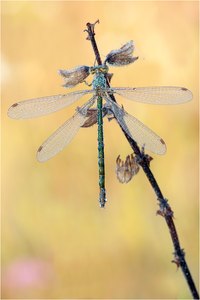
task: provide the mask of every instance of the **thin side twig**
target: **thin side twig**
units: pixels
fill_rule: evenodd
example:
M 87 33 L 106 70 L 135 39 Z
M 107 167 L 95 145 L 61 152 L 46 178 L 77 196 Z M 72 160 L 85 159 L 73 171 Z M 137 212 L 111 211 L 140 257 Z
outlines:
M 195 299 L 199 299 L 198 291 L 197 290 L 191 274 L 185 259 L 185 251 L 181 248 L 176 228 L 173 219 L 173 211 L 170 206 L 168 202 L 164 197 L 154 176 L 150 169 L 150 165 L 148 157 L 144 153 L 139 147 L 135 141 L 126 133 L 124 129 L 120 126 L 124 134 L 135 154 L 137 158 L 138 163 L 142 168 L 152 187 L 157 197 L 159 205 L 159 209 L 157 212 L 157 214 L 161 215 L 165 220 L 169 229 L 170 234 L 174 248 L 174 258 L 172 262 L 176 263 L 177 267 L 181 267 L 183 273 L 194 300 Z M 86 30 L 88 34 L 87 39 L 90 40 L 91 44 L 93 48 L 96 60 L 99 66 L 102 64 L 101 58 L 98 49 L 95 38 L 95 33 L 94 28 L 96 23 L 100 23 L 98 19 L 94 24 L 88 23 L 86 24 L 87 28 Z M 113 94 L 109 95 L 113 101 L 116 102 L 116 100 Z M 109 81 L 107 78 L 107 83 L 110 88 Z

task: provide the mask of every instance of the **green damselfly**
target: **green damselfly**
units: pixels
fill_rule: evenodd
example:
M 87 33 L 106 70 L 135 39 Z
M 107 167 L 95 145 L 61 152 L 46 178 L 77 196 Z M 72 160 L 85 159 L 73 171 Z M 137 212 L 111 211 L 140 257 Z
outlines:
M 92 83 L 92 89 L 72 92 L 71 93 L 44 97 L 27 100 L 13 104 L 8 111 L 8 116 L 15 119 L 23 119 L 37 117 L 55 112 L 72 104 L 86 94 L 92 94 L 92 97 L 83 106 L 76 108 L 76 113 L 52 134 L 39 148 L 37 152 L 37 159 L 40 163 L 46 161 L 54 156 L 70 143 L 72 139 L 81 127 L 89 127 L 96 123 L 98 124 L 98 154 L 99 176 L 99 182 L 100 194 L 99 198 L 100 206 L 104 208 L 106 200 L 105 179 L 104 154 L 103 127 L 103 118 L 106 114 L 110 118 L 115 118 L 118 123 L 129 136 L 142 146 L 157 154 L 164 154 L 166 150 L 166 146 L 163 140 L 156 134 L 133 116 L 129 114 L 112 99 L 112 95 L 117 94 L 131 100 L 144 103 L 157 104 L 177 104 L 186 102 L 192 100 L 192 93 L 188 89 L 180 87 L 165 86 L 157 87 L 140 87 L 136 88 L 124 87 L 111 88 L 108 84 L 111 74 L 108 73 L 108 65 L 115 66 L 124 66 L 132 63 L 139 57 L 133 57 L 134 46 L 132 40 L 116 50 L 112 50 L 107 56 L 103 64 L 91 67 L 85 66 L 79 66 L 70 70 L 60 70 L 59 73 L 64 78 L 65 82 L 64 87 L 71 88 L 84 81 L 91 73 L 94 77 Z

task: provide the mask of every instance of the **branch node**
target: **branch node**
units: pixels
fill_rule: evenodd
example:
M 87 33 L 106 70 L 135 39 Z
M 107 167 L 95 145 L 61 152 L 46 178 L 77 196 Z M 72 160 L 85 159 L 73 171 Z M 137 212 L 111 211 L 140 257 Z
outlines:
M 99 19 L 94 23 L 89 23 L 89 21 L 86 25 L 88 29 L 86 29 L 83 31 L 88 33 L 88 36 L 86 38 L 87 40 L 91 40 L 91 35 L 94 36 L 95 34 L 94 28 L 97 23 L 99 23 Z
M 185 253 L 184 249 L 180 249 L 180 253 L 178 255 L 178 252 L 174 252 L 174 254 L 173 252 L 174 258 L 171 262 L 176 264 L 178 270 L 179 266 L 180 268 L 181 262 L 184 258 L 185 257 Z
M 146 163 L 148 166 L 149 168 L 150 164 L 150 163 L 153 159 L 150 155 L 146 154 L 145 153 L 145 146 L 143 146 L 140 153 L 136 155 L 136 160 L 138 164 L 143 165 L 141 164 Z
M 164 198 L 157 198 L 157 199 L 159 202 L 160 209 L 158 210 L 156 214 L 159 215 L 163 216 L 164 217 L 172 217 L 173 219 L 174 214 L 172 210 L 171 209 L 171 208 L 168 203 L 168 200 Z

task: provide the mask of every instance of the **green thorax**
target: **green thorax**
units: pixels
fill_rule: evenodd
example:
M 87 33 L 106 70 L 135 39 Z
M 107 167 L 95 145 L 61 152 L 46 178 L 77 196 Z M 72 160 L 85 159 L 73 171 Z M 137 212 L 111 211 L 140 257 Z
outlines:
M 108 67 L 104 65 L 98 65 L 100 66 L 91 67 L 90 70 L 91 74 L 94 74 L 94 78 L 92 82 L 92 85 L 94 89 L 105 89 L 107 87 L 106 78 L 106 74 L 108 71 Z

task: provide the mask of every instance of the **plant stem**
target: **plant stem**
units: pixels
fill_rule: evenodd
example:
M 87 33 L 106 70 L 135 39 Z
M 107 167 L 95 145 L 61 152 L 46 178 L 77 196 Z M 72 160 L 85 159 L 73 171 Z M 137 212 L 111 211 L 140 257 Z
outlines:
M 138 146 L 136 142 L 125 132 L 121 126 L 120 126 L 132 149 L 137 157 L 139 165 L 141 166 L 153 189 L 157 197 L 159 204 L 159 209 L 157 212 L 157 214 L 161 215 L 165 220 L 169 229 L 170 234 L 174 248 L 174 259 L 172 260 L 178 267 L 180 266 L 187 282 L 189 288 L 194 299 L 199 299 L 198 291 L 197 290 L 191 274 L 185 259 L 185 255 L 184 251 L 181 247 L 175 225 L 173 219 L 173 212 L 168 202 L 164 197 L 154 176 L 150 168 L 150 164 L 147 157 L 144 153 Z M 96 23 L 100 23 L 98 19 L 94 24 L 88 23 L 86 24 L 87 28 L 88 37 L 87 38 L 91 42 L 94 52 L 98 65 L 101 65 L 102 63 L 96 42 L 95 37 L 94 27 Z M 114 95 L 109 95 L 113 101 L 116 102 Z M 107 80 L 108 87 L 110 87 L 109 81 Z

